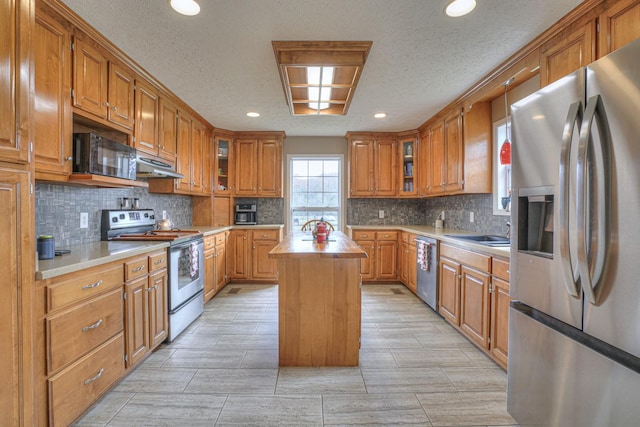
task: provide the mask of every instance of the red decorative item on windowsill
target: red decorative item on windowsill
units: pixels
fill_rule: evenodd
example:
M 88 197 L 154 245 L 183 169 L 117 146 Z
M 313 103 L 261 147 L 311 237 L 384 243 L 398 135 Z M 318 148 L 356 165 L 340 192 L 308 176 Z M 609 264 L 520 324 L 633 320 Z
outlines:
M 509 140 L 507 140 L 509 139 L 505 140 L 501 147 L 499 155 L 500 155 L 500 164 L 503 165 L 510 165 L 511 163 L 511 144 Z

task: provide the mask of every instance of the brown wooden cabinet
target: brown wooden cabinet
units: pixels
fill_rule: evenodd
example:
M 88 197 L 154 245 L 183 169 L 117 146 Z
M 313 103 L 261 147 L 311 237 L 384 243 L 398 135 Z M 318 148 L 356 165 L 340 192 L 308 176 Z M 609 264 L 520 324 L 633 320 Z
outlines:
M 133 145 L 139 152 L 149 154 L 155 156 L 159 156 L 159 96 L 156 88 L 141 79 L 136 79 L 135 100 L 135 127 L 134 132 Z
M 411 135 L 401 136 L 398 143 L 399 153 L 399 174 L 398 181 L 400 184 L 398 190 L 398 197 L 417 197 L 419 188 L 417 176 L 418 176 L 418 161 L 419 157 L 418 148 L 418 139 L 416 134 L 412 132 Z
M 175 166 L 177 154 L 177 138 L 178 108 L 174 103 L 165 97 L 160 96 L 158 110 L 158 156 L 169 163 Z
M 354 230 L 352 233 L 352 239 L 366 252 L 368 257 L 361 260 L 361 273 L 363 281 L 391 281 L 398 280 L 398 231 L 390 231 Z
M 71 81 L 71 56 L 69 31 L 57 21 L 38 10 L 36 15 L 33 40 L 34 62 L 34 83 L 33 136 L 36 179 L 51 181 L 66 181 L 72 172 L 72 126 L 70 93 Z
M 204 244 L 205 248 L 204 257 L 205 257 L 204 274 L 205 285 L 204 290 L 205 303 L 215 296 L 227 283 L 227 271 L 226 254 L 227 232 L 222 232 L 212 235 L 206 236 Z
M 587 65 L 596 59 L 596 19 L 589 21 L 572 32 L 568 34 L 561 34 L 547 43 L 541 48 L 540 59 L 540 80 L 541 88 L 580 68 Z
M 230 279 L 257 280 L 272 282 L 277 280 L 277 266 L 276 261 L 269 258 L 268 253 L 279 243 L 282 238 L 282 232 L 280 228 L 276 229 L 261 229 L 259 230 L 232 230 L 229 235 L 229 250 L 227 256 L 227 261 L 229 268 Z
M 214 157 L 215 161 L 214 166 L 214 173 L 215 177 L 214 181 L 214 193 L 218 196 L 230 196 L 231 192 L 232 180 L 231 182 L 232 171 L 230 168 L 233 163 L 230 159 L 232 158 L 231 150 L 233 145 L 233 139 L 229 136 L 220 134 L 216 134 L 214 138 L 215 142 L 214 147 Z
M 489 290 L 491 281 L 489 271 L 483 271 L 463 265 L 461 268 L 460 297 L 460 327 L 467 335 L 473 341 L 479 346 L 488 349 L 489 345 L 489 331 L 490 317 L 489 318 L 490 297 Z M 486 261 L 489 262 L 489 257 L 485 257 Z
M 348 155 L 349 173 L 349 197 L 394 197 L 398 195 L 397 181 L 398 171 L 397 162 L 398 152 L 395 134 L 381 134 L 373 133 L 367 134 L 347 133 L 347 138 L 349 142 Z
M 439 264 L 439 298 L 438 305 L 440 314 L 451 323 L 456 326 L 460 326 L 460 263 L 452 259 L 446 257 L 441 254 Z M 440 249 L 444 249 L 444 244 Z
M 455 108 L 441 119 L 436 121 L 421 133 L 419 168 L 419 195 L 424 196 L 459 193 L 464 188 L 463 173 L 464 160 L 463 131 L 462 109 Z
M 492 282 L 490 291 L 491 293 L 491 324 L 490 343 L 489 350 L 494 359 L 505 369 L 507 369 L 508 355 L 508 334 L 509 310 L 511 299 L 509 293 L 509 260 L 498 259 L 494 257 L 492 261 Z
M 89 113 L 88 117 L 105 120 L 109 123 L 117 125 L 127 133 L 132 133 L 134 122 L 134 100 L 135 96 L 134 85 L 135 78 L 132 71 L 119 63 L 109 59 L 96 45 L 87 38 L 75 36 L 73 44 L 73 105 L 78 113 Z
M 234 142 L 233 156 L 235 165 L 234 170 L 233 191 L 235 197 L 282 197 L 282 182 L 283 178 L 282 167 L 282 145 L 285 133 L 279 132 L 264 133 L 243 133 L 238 135 Z
M 416 235 L 402 231 L 401 241 L 400 258 L 400 279 L 405 286 L 415 294 L 417 291 L 417 282 L 416 245 L 414 241 Z
M 598 36 L 599 40 L 599 49 L 598 56 L 602 57 L 632 41 L 640 37 L 640 0 L 621 0 L 614 3 L 599 16 L 599 24 L 600 27 Z

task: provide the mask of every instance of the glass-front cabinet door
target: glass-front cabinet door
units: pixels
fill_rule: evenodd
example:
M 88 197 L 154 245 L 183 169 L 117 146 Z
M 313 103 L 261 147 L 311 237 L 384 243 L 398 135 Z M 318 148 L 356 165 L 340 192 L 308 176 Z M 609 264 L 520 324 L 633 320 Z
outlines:
M 416 178 L 417 174 L 416 172 L 417 148 L 417 136 L 414 135 L 400 139 L 399 150 L 400 148 L 400 160 L 399 165 L 401 166 L 400 177 L 401 175 L 399 193 L 400 197 L 417 197 L 418 189 Z
M 230 194 L 230 171 L 229 166 L 231 139 L 226 137 L 216 136 L 216 168 L 215 172 L 216 176 L 216 182 L 215 195 L 223 195 Z

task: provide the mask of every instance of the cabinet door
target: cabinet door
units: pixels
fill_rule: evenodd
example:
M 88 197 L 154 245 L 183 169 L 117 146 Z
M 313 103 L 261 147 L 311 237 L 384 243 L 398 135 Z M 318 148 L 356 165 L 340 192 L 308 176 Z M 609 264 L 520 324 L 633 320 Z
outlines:
M 108 65 L 109 72 L 108 91 L 108 120 L 131 130 L 133 129 L 134 121 L 134 102 L 135 94 L 133 73 L 128 69 L 115 63 L 111 62 Z
M 454 325 L 460 325 L 460 282 L 459 278 L 460 274 L 460 264 L 453 260 L 441 257 L 440 262 L 439 274 L 440 278 L 439 301 L 439 311 L 442 316 Z
M 397 188 L 397 144 L 395 140 L 391 139 L 381 139 L 376 141 L 374 177 L 375 179 L 375 195 L 379 197 L 396 197 L 398 193 Z
M 177 162 L 176 166 L 177 172 L 185 176 L 181 179 L 176 181 L 177 190 L 189 192 L 191 187 L 190 154 L 192 125 L 191 122 L 191 118 L 182 111 L 178 111 L 177 128 Z
M 202 144 L 202 191 L 201 189 L 202 194 L 207 195 L 213 194 L 214 190 L 214 177 L 213 169 L 215 160 L 213 156 L 214 145 L 212 133 L 209 129 L 205 128 L 204 130 Z
M 415 294 L 417 291 L 417 262 L 416 264 L 417 257 L 416 248 L 415 244 L 409 244 L 408 262 L 407 266 L 408 270 L 407 274 L 408 278 L 408 286 Z
M 278 243 L 277 241 L 269 240 L 253 240 L 252 245 L 252 254 L 251 258 L 252 270 L 252 279 L 258 279 L 277 280 L 277 263 L 275 259 L 270 259 L 268 254 Z
M 376 262 L 375 257 L 375 241 L 371 240 L 364 240 L 355 242 L 367 253 L 367 258 L 361 258 L 361 275 L 363 281 L 370 281 L 375 279 L 375 266 Z
M 407 267 L 408 253 L 408 245 L 405 243 L 403 243 L 399 252 L 399 256 L 398 263 L 399 268 L 398 275 L 400 280 L 403 284 L 407 285 L 408 279 L 407 273 L 408 271 Z
M 440 122 L 432 127 L 430 130 L 430 137 L 431 159 L 429 170 L 430 168 L 430 189 L 429 194 L 439 194 L 445 192 L 446 155 L 444 132 L 444 123 Z
M 445 183 L 445 188 L 446 192 L 455 192 L 463 189 L 463 160 L 462 119 L 461 111 L 458 110 L 445 119 L 444 126 L 446 154 Z
M 168 282 L 167 269 L 151 274 L 148 279 L 148 287 L 149 327 L 149 344 L 151 350 L 164 341 L 168 335 Z
M 33 130 L 34 154 L 37 178 L 67 180 L 68 175 L 72 173 L 72 123 L 70 97 L 71 72 L 70 57 L 70 39 L 69 32 L 63 26 L 53 19 L 43 14 L 37 14 L 35 23 L 33 50 L 34 56 L 34 91 Z
M 376 245 L 376 279 L 387 280 L 397 280 L 397 259 L 398 243 L 395 241 L 378 241 Z
M 20 292 L 20 289 L 29 289 L 33 284 L 33 248 L 28 242 L 34 241 L 29 219 L 32 215 L 29 188 L 30 179 L 28 173 L 6 169 L 0 166 L 0 242 L 0 257 L 1 261 L 0 266 L 0 291 L 3 295 L 0 299 L 0 340 L 2 347 L 0 354 L 0 376 L 4 384 L 0 388 L 0 426 L 13 426 L 20 425 L 21 399 L 21 390 L 29 390 L 32 386 L 29 380 L 31 373 L 25 376 L 26 371 L 31 371 L 32 364 L 21 360 L 21 354 L 30 355 L 29 348 L 22 345 L 27 341 L 30 313 L 25 313 L 22 307 L 30 307 L 23 302 L 28 300 L 28 292 Z M 0 5 L 0 15 L 4 11 Z
M 432 168 L 431 161 L 432 156 L 431 147 L 431 133 L 429 129 L 421 135 L 418 146 L 418 194 L 421 196 L 425 196 L 431 193 L 431 182 L 432 176 L 431 172 Z
M 108 113 L 108 66 L 107 59 L 97 50 L 81 39 L 75 37 L 74 46 L 73 87 L 74 91 L 73 106 L 93 114 L 103 119 L 107 119 Z
M 243 231 L 232 231 L 229 236 L 229 246 L 231 250 L 228 255 L 229 274 L 231 279 L 248 279 L 248 259 L 247 261 L 248 249 L 247 232 Z
M 205 251 L 204 256 L 204 299 L 206 303 L 209 300 L 215 295 L 216 290 L 215 286 L 216 284 L 216 269 L 215 248 Z
M 234 146 L 235 167 L 234 194 L 237 196 L 252 196 L 256 194 L 257 190 L 257 180 L 256 147 L 257 141 L 254 139 L 237 139 Z
M 463 265 L 461 269 L 462 278 L 460 284 L 460 325 L 463 331 L 479 346 L 488 350 L 489 332 L 489 323 L 490 319 L 489 314 L 489 290 L 490 278 L 489 274 L 475 270 Z
M 567 36 L 553 40 L 550 45 L 542 50 L 540 56 L 540 61 L 541 69 L 540 80 L 541 88 L 592 62 L 595 58 L 595 21 L 591 21 Z
M 133 366 L 140 361 L 149 350 L 148 300 L 147 296 L 148 282 L 148 278 L 146 276 L 125 284 L 126 292 L 126 339 L 127 367 Z
M 497 361 L 506 369 L 508 356 L 508 336 L 509 308 L 511 300 L 509 293 L 509 283 L 493 276 L 492 281 L 491 304 L 491 329 L 490 352 Z
M 374 140 L 355 140 L 350 142 L 349 159 L 349 193 L 351 197 L 361 197 L 372 196 L 374 193 Z
M 215 293 L 219 292 L 226 284 L 227 279 L 226 266 L 226 249 L 225 244 L 217 246 L 215 250 L 215 262 L 216 266 L 215 275 Z
M 398 176 L 399 183 L 398 188 L 398 197 L 413 197 L 417 196 L 419 190 L 417 177 L 418 173 L 417 161 L 418 159 L 417 138 L 413 137 L 408 139 L 402 139 L 398 145 L 399 160 L 397 170 L 399 171 Z
M 599 19 L 600 31 L 598 36 L 599 40 L 599 57 L 603 57 L 609 53 L 640 37 L 640 0 L 624 0 L 616 2 L 601 14 Z
M 259 140 L 257 148 L 257 163 L 258 167 L 257 186 L 257 195 L 265 197 L 281 197 L 282 193 L 282 176 L 281 145 L 279 141 L 275 140 Z
M 175 164 L 177 155 L 177 131 L 178 116 L 177 107 L 170 101 L 160 96 L 159 104 L 158 147 L 158 155 L 163 159 L 170 163 Z
M 215 139 L 215 145 L 214 158 L 216 159 L 214 167 L 214 172 L 216 177 L 214 181 L 214 191 L 216 195 L 229 195 L 231 183 L 230 180 L 231 175 L 230 166 L 231 165 L 230 156 L 231 143 L 229 139 L 223 138 L 216 136 Z
M 135 103 L 136 114 L 135 115 L 135 141 L 134 146 L 138 151 L 157 156 L 159 153 L 158 141 L 159 97 L 154 87 L 141 80 L 136 80 Z M 175 117 L 171 127 L 175 130 Z
M 194 194 L 204 193 L 203 184 L 203 164 L 205 161 L 204 155 L 205 129 L 203 125 L 196 120 L 192 120 L 192 125 L 191 146 L 189 159 L 191 180 L 190 187 L 190 192 Z

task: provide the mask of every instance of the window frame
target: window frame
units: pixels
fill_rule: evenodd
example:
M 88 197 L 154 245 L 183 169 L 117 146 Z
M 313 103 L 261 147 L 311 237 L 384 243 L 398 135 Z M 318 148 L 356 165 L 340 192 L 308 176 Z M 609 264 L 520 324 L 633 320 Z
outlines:
M 493 140 L 497 142 L 493 146 L 493 161 L 495 166 L 492 173 L 492 205 L 493 215 L 510 216 L 511 214 L 510 210 L 501 209 L 501 195 L 499 195 L 499 168 L 503 166 L 500 163 L 500 150 L 505 138 L 499 139 L 498 134 L 498 129 L 508 123 L 506 117 L 493 122 L 492 126 Z M 511 117 L 510 114 L 508 124 L 511 129 L 512 126 Z M 512 165 L 508 165 L 509 172 L 507 173 L 512 174 L 511 169 Z M 513 141 L 511 141 L 512 147 L 513 150 Z

